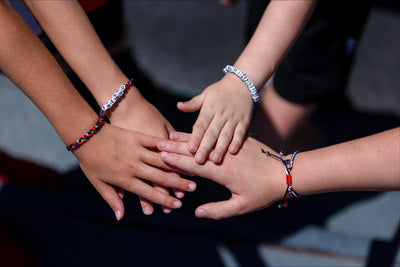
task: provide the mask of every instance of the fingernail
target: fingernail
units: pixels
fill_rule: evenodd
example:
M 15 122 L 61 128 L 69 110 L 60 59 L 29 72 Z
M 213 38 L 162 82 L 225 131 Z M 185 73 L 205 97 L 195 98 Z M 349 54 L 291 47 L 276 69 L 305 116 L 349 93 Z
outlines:
M 151 215 L 153 211 L 151 207 L 147 206 L 143 209 L 143 213 L 146 215 Z
M 172 212 L 172 209 L 164 207 L 163 210 L 164 213 L 168 214 Z
M 204 161 L 204 157 L 200 154 L 196 154 L 195 159 L 197 163 L 203 163 Z
M 190 189 L 188 190 L 194 191 L 196 188 L 196 183 L 189 183 L 188 188 Z
M 234 154 L 237 153 L 238 149 L 236 146 L 232 146 L 231 148 L 230 146 L 230 152 Z
M 180 208 L 182 205 L 183 204 L 179 201 L 175 201 L 173 204 L 174 207 L 176 208 Z
M 212 159 L 213 161 L 218 163 L 219 162 L 221 161 L 221 156 L 218 154 L 214 154 L 212 157 Z
M 115 211 L 115 216 L 118 222 L 119 221 L 121 220 L 121 215 L 120 211 L 116 210 L 118 211 Z
M 168 159 L 169 155 L 169 153 L 167 152 L 161 152 L 161 158 L 166 159 Z
M 206 210 L 202 209 L 201 209 L 196 212 L 196 216 L 200 218 L 204 218 L 208 215 L 207 214 Z
M 158 147 L 161 148 L 166 148 L 167 146 L 167 142 L 165 141 L 159 141 L 158 143 Z
M 182 192 L 176 192 L 176 196 L 179 198 L 183 198 L 184 197 L 184 193 Z
M 189 146 L 189 150 L 191 153 L 195 153 L 197 149 L 195 145 L 194 144 L 190 144 Z
M 175 140 L 179 140 L 181 138 L 181 134 L 177 133 L 178 132 L 175 132 L 171 133 L 171 139 L 177 141 Z

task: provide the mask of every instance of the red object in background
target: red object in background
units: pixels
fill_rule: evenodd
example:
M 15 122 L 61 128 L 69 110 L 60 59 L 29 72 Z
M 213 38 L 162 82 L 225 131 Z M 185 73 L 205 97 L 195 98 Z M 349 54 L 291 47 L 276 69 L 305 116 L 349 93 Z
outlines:
M 6 185 L 7 184 L 9 180 L 7 176 L 0 174 L 0 185 Z
M 79 0 L 79 2 L 86 13 L 91 12 L 101 7 L 106 4 L 109 0 Z

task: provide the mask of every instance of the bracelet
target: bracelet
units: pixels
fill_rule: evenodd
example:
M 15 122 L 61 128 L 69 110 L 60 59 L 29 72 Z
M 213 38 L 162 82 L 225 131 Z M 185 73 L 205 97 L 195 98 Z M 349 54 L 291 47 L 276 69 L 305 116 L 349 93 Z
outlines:
M 112 97 L 107 103 L 103 105 L 101 109 L 100 108 L 99 117 L 101 118 L 105 116 L 105 112 L 109 109 L 124 95 L 125 91 L 125 89 L 129 88 L 132 85 L 133 79 L 130 79 L 125 85 L 121 85 L 118 91 L 112 95 Z
M 104 124 L 104 117 L 101 117 L 97 123 L 85 134 L 80 138 L 73 143 L 65 147 L 69 151 L 73 151 L 89 140 L 93 135 L 97 133 Z
M 279 160 L 280 160 L 286 174 L 286 180 L 287 188 L 283 197 L 280 204 L 278 204 L 278 208 L 288 207 L 288 197 L 289 193 L 292 197 L 297 198 L 301 197 L 300 196 L 299 194 L 294 191 L 292 183 L 292 177 L 291 172 L 293 168 L 293 165 L 295 157 L 299 152 L 300 151 L 295 151 L 292 155 L 290 159 L 291 160 L 283 160 L 283 152 L 280 152 L 280 153 L 279 157 L 273 154 L 268 151 L 266 151 L 261 148 L 262 153 L 266 154 L 267 156 L 271 156 Z
M 112 97 L 106 104 L 101 107 L 99 114 L 99 119 L 97 123 L 85 134 L 80 138 L 73 143 L 65 147 L 69 151 L 73 151 L 75 150 L 90 139 L 93 135 L 97 133 L 105 123 L 105 113 L 108 109 L 112 108 L 115 103 L 124 95 L 126 89 L 130 87 L 132 85 L 133 79 L 130 79 L 125 85 L 121 85 L 118 91 L 112 95 Z
M 223 71 L 225 74 L 229 72 L 233 73 L 239 77 L 246 85 L 248 88 L 255 103 L 259 102 L 260 99 L 257 91 L 253 83 L 248 77 L 247 75 L 239 70 L 235 67 L 230 65 L 227 65 L 223 70 Z

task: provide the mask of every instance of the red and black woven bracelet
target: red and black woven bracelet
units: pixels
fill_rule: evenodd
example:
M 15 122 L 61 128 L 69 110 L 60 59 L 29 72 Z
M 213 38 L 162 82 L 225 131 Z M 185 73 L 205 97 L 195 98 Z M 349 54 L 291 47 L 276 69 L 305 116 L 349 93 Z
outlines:
M 95 134 L 99 131 L 104 124 L 105 123 L 104 118 L 105 117 L 101 117 L 98 121 L 89 131 L 76 141 L 73 143 L 65 147 L 69 151 L 73 151 L 80 147 L 80 146 L 86 142 Z

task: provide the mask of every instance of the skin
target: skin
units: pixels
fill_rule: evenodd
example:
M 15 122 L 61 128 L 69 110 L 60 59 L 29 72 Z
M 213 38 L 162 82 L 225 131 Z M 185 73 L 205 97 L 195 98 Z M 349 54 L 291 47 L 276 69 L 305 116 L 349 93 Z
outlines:
M 247 86 L 234 74 L 228 73 L 223 79 L 209 86 L 199 95 L 187 102 L 181 102 L 176 105 L 182 112 L 192 112 L 200 110 L 199 115 L 193 127 L 192 135 L 188 143 L 188 151 L 195 155 L 196 162 L 200 164 L 209 158 L 217 163 L 222 160 L 227 150 L 232 154 L 237 153 L 243 142 L 252 117 L 253 102 Z M 259 91 L 272 75 L 284 56 L 295 41 L 313 9 L 314 1 L 290 0 L 288 1 L 271 1 L 266 10 L 252 38 L 234 65 L 248 76 Z
M 64 58 L 85 84 L 91 92 L 100 106 L 106 103 L 117 90 L 121 84 L 125 84 L 128 80 L 113 60 L 102 44 L 86 15 L 77 1 L 25 1 L 27 5 Z M 143 98 L 135 86 L 132 86 L 118 106 L 109 116 L 111 124 L 125 129 L 142 133 L 153 136 L 167 138 L 170 132 L 174 130 L 172 126 L 160 113 L 157 109 Z M 153 213 L 154 209 L 152 202 L 148 199 L 140 197 L 140 202 L 144 213 L 148 215 Z M 156 183 L 152 183 L 153 187 L 169 196 L 168 188 Z M 173 188 L 176 196 L 182 199 L 185 191 L 178 188 Z M 166 214 L 172 211 L 171 207 L 163 206 L 163 210 Z M 123 197 L 123 190 L 116 189 Z M 170 175 L 175 175 L 178 179 L 178 174 L 170 173 Z
M 232 195 L 229 200 L 205 204 L 198 207 L 195 212 L 196 216 L 200 218 L 221 219 L 236 216 L 266 208 L 282 198 L 282 193 L 286 190 L 285 173 L 279 161 L 260 152 L 261 148 L 274 154 L 279 154 L 267 146 L 251 138 L 247 138 L 237 155 L 227 154 L 222 164 L 216 164 L 211 161 L 207 161 L 203 164 L 198 164 L 186 148 L 191 135 L 183 133 L 172 133 L 169 141 L 163 140 L 158 143 L 158 148 L 163 151 L 161 157 L 168 164 L 188 172 L 207 178 L 228 188 Z M 380 190 L 400 190 L 400 127 L 363 138 L 319 149 L 302 152 L 296 155 L 292 172 L 294 190 L 301 196 L 334 191 Z M 291 158 L 288 154 L 285 159 Z
M 49 52 L 19 15 L 4 1 L 0 1 L 0 38 L 2 42 L 0 48 L 0 68 L 38 107 L 45 115 L 66 145 L 73 142 L 97 122 L 98 117 L 74 88 Z M 152 187 L 148 183 L 155 183 L 185 191 L 192 191 L 196 188 L 194 183 L 169 172 L 174 170 L 162 162 L 156 150 L 156 145 L 160 138 L 153 137 L 140 133 L 124 129 L 107 123 L 102 129 L 87 142 L 74 152 L 83 170 L 90 181 L 114 211 L 118 220 L 124 216 L 124 206 L 116 188 L 132 192 L 154 203 L 160 204 L 170 209 L 178 208 L 183 204 L 179 200 Z

